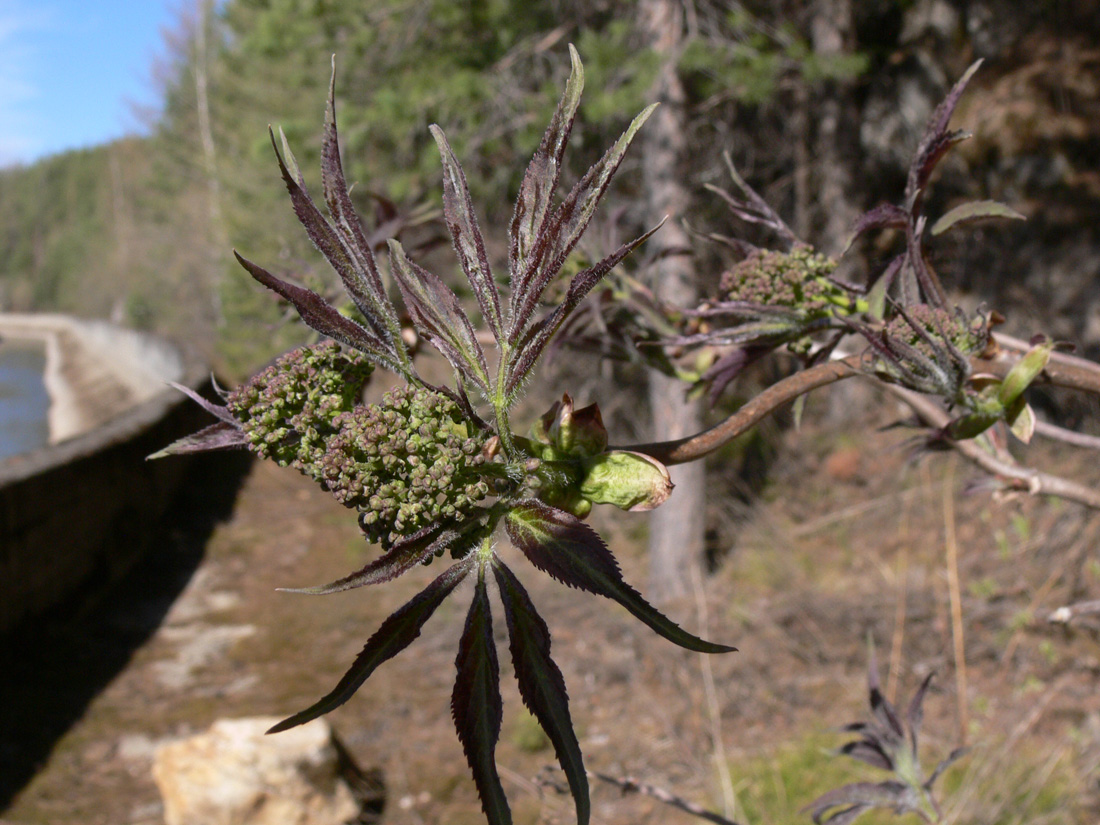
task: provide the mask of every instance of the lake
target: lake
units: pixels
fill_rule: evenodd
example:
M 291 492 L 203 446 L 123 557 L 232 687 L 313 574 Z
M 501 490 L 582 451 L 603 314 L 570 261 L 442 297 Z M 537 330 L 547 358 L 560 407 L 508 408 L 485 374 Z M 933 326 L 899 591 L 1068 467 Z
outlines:
M 45 354 L 43 346 L 31 342 L 7 340 L 0 342 L 0 461 L 10 456 L 19 454 L 46 444 L 49 436 L 47 416 L 49 407 L 49 400 L 43 381 Z

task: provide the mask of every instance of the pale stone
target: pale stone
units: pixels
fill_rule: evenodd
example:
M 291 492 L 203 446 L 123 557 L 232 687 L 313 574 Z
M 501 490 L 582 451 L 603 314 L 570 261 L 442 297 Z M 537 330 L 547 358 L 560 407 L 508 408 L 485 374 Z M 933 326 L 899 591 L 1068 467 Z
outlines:
M 322 719 L 269 737 L 264 732 L 280 720 L 275 718 L 250 718 L 218 721 L 207 732 L 158 746 L 154 759 L 153 776 L 163 798 L 165 825 L 340 825 L 356 819 L 360 811 L 348 785 L 340 775 L 338 753 L 330 726 Z

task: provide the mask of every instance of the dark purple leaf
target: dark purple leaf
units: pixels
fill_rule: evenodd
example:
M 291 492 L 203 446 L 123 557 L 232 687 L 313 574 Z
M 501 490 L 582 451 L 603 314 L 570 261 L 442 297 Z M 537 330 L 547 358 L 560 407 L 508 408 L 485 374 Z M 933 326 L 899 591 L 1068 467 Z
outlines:
M 849 743 L 840 748 L 839 753 L 866 763 L 874 767 L 889 771 L 894 770 L 894 764 L 891 758 L 875 740 L 869 738 L 864 740 Z
M 190 388 L 169 380 L 168 385 L 181 392 L 208 412 L 224 422 L 230 424 L 239 428 L 239 423 L 225 406 L 213 403 L 208 400 Z
M 523 700 L 552 742 L 556 755 L 569 783 L 576 807 L 578 825 L 587 825 L 590 818 L 589 788 L 579 745 L 569 713 L 567 691 L 561 672 L 550 657 L 551 641 L 549 630 L 517 578 L 502 562 L 494 558 L 494 571 L 504 609 L 509 632 L 512 661 Z
M 591 290 L 606 275 L 632 251 L 647 240 L 664 223 L 663 219 L 660 224 L 637 238 L 619 247 L 616 251 L 593 266 L 580 272 L 571 280 L 565 299 L 547 315 L 540 324 L 533 328 L 531 340 L 522 340 L 516 350 L 518 357 L 509 367 L 505 390 L 507 397 L 512 397 L 536 363 L 546 346 L 563 323 Z
M 387 618 L 370 638 L 350 669 L 331 692 L 313 705 L 272 727 L 268 732 L 275 733 L 309 722 L 339 707 L 351 697 L 379 665 L 401 652 L 419 636 L 423 626 L 439 606 L 471 570 L 472 557 L 452 566 L 408 602 Z
M 195 433 L 177 440 L 160 450 L 147 456 L 147 460 L 159 459 L 167 456 L 246 447 L 249 441 L 237 424 L 220 421 Z
M 294 211 L 314 245 L 318 248 L 341 278 L 349 293 L 374 333 L 381 340 L 387 340 L 391 331 L 386 326 L 369 299 L 369 281 L 359 269 L 360 262 L 341 236 L 319 210 L 305 188 L 304 180 L 284 135 L 280 129 L 281 153 L 276 143 L 274 131 L 268 130 L 284 182 L 290 195 Z M 387 349 L 396 349 L 390 341 Z
M 970 66 L 929 118 L 910 167 L 905 194 L 906 200 L 915 214 L 919 212 L 919 198 L 934 167 L 946 152 L 956 143 L 968 136 L 965 132 L 948 133 L 947 128 L 956 107 L 969 81 L 980 66 L 982 61 L 978 60 Z
M 637 116 L 619 139 L 574 187 L 551 216 L 542 223 L 526 270 L 512 273 L 513 288 L 521 294 L 515 300 L 516 311 L 511 320 L 507 338 L 513 344 L 523 338 L 530 318 L 547 286 L 560 271 L 566 259 L 587 227 L 635 135 L 656 106 L 654 103 Z
M 321 158 L 322 185 L 327 206 L 353 266 L 337 270 L 350 297 L 365 315 L 378 317 L 393 339 L 400 338 L 400 323 L 395 310 L 386 293 L 371 250 L 371 246 L 364 234 L 362 226 L 350 197 L 341 161 L 335 111 L 335 56 L 326 111 Z
M 893 809 L 900 813 L 914 809 L 914 792 L 904 784 L 892 781 L 878 783 L 852 783 L 830 791 L 819 797 L 801 810 L 811 813 L 815 823 L 829 823 L 833 825 L 850 822 L 866 809 L 875 808 Z M 828 817 L 824 816 L 829 810 L 843 806 L 844 809 Z
M 518 194 L 510 229 L 510 268 L 516 283 L 520 283 L 519 274 L 531 271 L 531 257 L 537 237 L 545 232 L 545 223 L 550 215 L 550 205 L 560 177 L 562 157 L 572 128 L 584 83 L 583 67 L 575 48 L 570 44 L 569 48 L 572 67 L 563 95 L 539 146 L 525 172 Z M 523 289 L 513 287 L 510 306 L 510 317 L 515 318 L 524 296 Z
M 360 352 L 369 359 L 389 370 L 402 375 L 403 371 L 396 359 L 396 355 L 391 347 L 375 334 L 340 313 L 315 292 L 279 279 L 265 269 L 234 252 L 239 263 L 259 282 L 293 304 L 304 322 L 318 332 Z
M 499 689 L 499 671 L 492 629 L 489 601 L 482 567 L 479 571 L 475 592 L 460 641 L 456 665 L 458 674 L 452 695 L 451 708 L 458 736 L 471 769 L 489 825 L 504 825 L 511 822 L 510 812 L 495 764 L 495 748 L 499 737 L 502 718 L 502 704 Z
M 412 262 L 395 239 L 389 242 L 392 265 L 391 269 L 413 321 L 426 338 L 441 352 L 459 373 L 488 393 L 489 389 L 488 369 L 483 351 L 468 317 L 460 306 L 457 296 L 435 275 Z
M 924 785 L 925 790 L 931 790 L 935 782 L 947 768 L 970 750 L 967 746 L 955 748 L 944 760 L 942 760 L 937 766 Z
M 536 567 L 566 585 L 604 596 L 617 602 L 663 637 L 689 650 L 710 653 L 730 652 L 736 648 L 706 641 L 688 633 L 653 607 L 636 591 L 624 582 L 617 562 L 600 537 L 592 528 L 574 516 L 535 500 L 526 500 L 514 506 L 505 520 L 505 527 L 511 540 Z
M 909 733 L 911 752 L 915 757 L 918 752 L 918 738 L 923 716 L 923 704 L 924 698 L 934 676 L 934 672 L 930 672 L 925 678 L 912 698 L 907 709 L 906 717 Z
M 444 215 L 459 260 L 481 308 L 485 320 L 497 341 L 503 340 L 503 324 L 498 290 L 493 278 L 464 173 L 442 131 L 437 125 L 431 125 L 430 130 L 440 150 L 444 169 Z
M 467 530 L 465 534 L 461 531 L 443 528 L 441 524 L 430 524 L 413 534 L 402 538 L 381 556 L 354 573 L 325 585 L 308 588 L 277 588 L 282 592 L 296 593 L 310 595 L 326 595 L 360 587 L 390 581 L 456 543 L 460 538 L 469 543 L 473 531 Z
M 888 228 L 904 228 L 909 222 L 909 212 L 891 203 L 881 203 L 857 218 L 850 230 L 844 249 L 846 251 L 851 247 L 855 240 L 866 232 Z
M 891 745 L 898 743 L 904 738 L 904 729 L 895 709 L 876 685 L 870 689 L 870 707 L 875 718 L 883 727 L 883 731 L 890 739 L 884 744 Z

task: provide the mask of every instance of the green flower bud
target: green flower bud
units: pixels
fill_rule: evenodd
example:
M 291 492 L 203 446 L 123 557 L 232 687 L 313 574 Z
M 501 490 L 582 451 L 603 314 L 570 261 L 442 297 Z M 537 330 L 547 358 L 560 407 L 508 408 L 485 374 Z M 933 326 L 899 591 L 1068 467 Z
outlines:
M 668 499 L 673 487 L 667 470 L 664 465 L 655 459 L 640 453 L 618 450 L 602 453 L 584 461 L 584 476 L 579 489 L 581 496 L 592 503 L 608 503 L 629 511 L 644 511 L 654 509 Z

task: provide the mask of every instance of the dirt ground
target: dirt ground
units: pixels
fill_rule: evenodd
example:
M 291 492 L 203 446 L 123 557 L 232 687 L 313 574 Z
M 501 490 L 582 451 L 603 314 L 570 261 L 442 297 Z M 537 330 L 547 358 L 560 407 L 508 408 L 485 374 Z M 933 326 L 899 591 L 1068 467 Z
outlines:
M 710 658 L 683 651 L 658 637 L 611 602 L 563 588 L 516 557 L 513 564 L 549 624 L 589 771 L 640 780 L 747 824 L 811 821 L 800 809 L 823 791 L 846 781 L 885 779 L 872 769 L 830 753 L 847 739 L 837 727 L 865 716 L 869 639 L 875 644 L 884 686 L 902 707 L 926 673 L 937 673 L 925 707 L 922 747 L 928 771 L 962 739 L 973 747 L 941 783 L 946 821 L 981 823 L 1092 823 L 1100 821 L 1100 623 L 1062 627 L 1047 620 L 1058 606 L 1100 597 L 1099 519 L 1060 501 L 992 497 L 972 468 L 944 453 L 910 463 L 903 431 L 877 429 L 898 415 L 838 426 L 828 405 L 811 400 L 802 430 L 786 430 L 759 497 L 751 507 L 717 495 L 710 514 L 720 561 L 690 601 L 666 606 L 671 617 L 708 638 L 737 645 L 740 652 Z M 143 825 L 162 822 L 162 809 L 149 772 L 153 748 L 164 740 L 203 730 L 218 718 L 291 714 L 330 690 L 382 619 L 441 571 L 441 562 L 384 586 L 320 598 L 278 593 L 275 587 L 312 585 L 338 578 L 369 558 L 353 517 L 307 480 L 272 465 L 254 465 L 230 515 L 214 527 L 200 555 L 187 555 L 166 535 L 163 556 L 78 624 L 51 631 L 66 661 L 52 664 L 48 650 L 31 651 L 18 667 L 27 688 L 7 712 L 27 713 L 59 728 L 51 750 L 2 816 L 5 824 Z M 330 721 L 360 767 L 380 772 L 386 823 L 476 823 L 484 820 L 448 713 L 455 652 L 467 602 L 461 593 L 438 611 L 409 651 L 384 665 Z M 497 759 L 517 823 L 569 823 L 574 813 L 550 749 L 519 702 L 506 653 L 500 657 L 506 716 Z M 608 825 L 696 821 L 648 795 L 630 794 L 593 779 L 593 821 Z M 594 519 L 620 559 L 628 580 L 645 591 L 644 515 L 599 512 Z M 65 680 L 105 659 L 111 639 L 129 632 L 136 640 L 63 726 L 49 720 Z M 1095 456 L 1032 447 L 1035 462 L 1078 478 L 1100 480 Z M 947 547 L 954 535 L 963 625 L 952 621 Z M 735 483 L 721 467 L 713 472 L 712 489 Z M 155 579 L 174 576 L 180 586 L 165 593 Z M 955 644 L 965 650 L 965 669 L 956 668 Z

